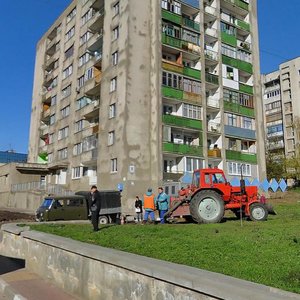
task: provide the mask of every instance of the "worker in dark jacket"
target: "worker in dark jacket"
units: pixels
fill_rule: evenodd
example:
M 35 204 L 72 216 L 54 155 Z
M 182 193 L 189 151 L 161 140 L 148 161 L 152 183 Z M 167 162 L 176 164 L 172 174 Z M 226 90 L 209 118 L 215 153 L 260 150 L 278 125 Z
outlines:
M 88 202 L 89 202 L 91 214 L 92 215 L 91 218 L 94 232 L 95 231 L 99 231 L 99 226 L 98 228 L 99 222 L 99 214 L 101 207 L 101 201 L 100 194 L 95 185 L 94 184 L 91 188 L 91 192 L 89 196 L 90 197 Z

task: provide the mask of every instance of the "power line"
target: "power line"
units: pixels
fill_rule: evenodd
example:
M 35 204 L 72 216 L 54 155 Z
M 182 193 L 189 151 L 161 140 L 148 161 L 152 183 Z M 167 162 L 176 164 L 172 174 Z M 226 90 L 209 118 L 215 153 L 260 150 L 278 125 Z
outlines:
M 279 54 L 266 50 L 260 49 L 260 52 L 263 52 L 270 55 L 280 58 L 286 60 L 290 59 Z

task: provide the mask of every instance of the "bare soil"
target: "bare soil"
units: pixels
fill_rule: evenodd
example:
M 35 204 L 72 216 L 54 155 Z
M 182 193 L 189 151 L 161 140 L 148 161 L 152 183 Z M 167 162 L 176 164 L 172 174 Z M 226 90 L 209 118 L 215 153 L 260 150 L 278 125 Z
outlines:
M 29 214 L 25 213 L 15 212 L 10 211 L 0 210 L 0 224 L 4 223 L 13 222 L 30 222 L 34 221 L 34 215 Z

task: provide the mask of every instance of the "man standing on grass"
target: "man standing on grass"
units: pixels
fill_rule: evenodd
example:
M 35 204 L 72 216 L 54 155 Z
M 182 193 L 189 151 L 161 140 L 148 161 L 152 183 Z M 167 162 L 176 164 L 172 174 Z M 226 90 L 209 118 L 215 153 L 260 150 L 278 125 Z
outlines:
M 162 187 L 159 187 L 158 190 L 158 194 L 156 199 L 156 203 L 158 207 L 160 220 L 160 223 L 163 224 L 165 223 L 164 214 L 168 211 L 169 207 L 169 197 L 164 192 Z
M 89 203 L 91 203 L 91 207 L 90 208 L 92 216 L 91 216 L 93 228 L 94 231 L 99 231 L 99 226 L 98 228 L 99 222 L 99 215 L 101 207 L 101 200 L 99 191 L 98 191 L 96 186 L 95 185 L 91 187 L 90 199 Z
M 153 193 L 152 192 L 152 188 L 148 188 L 148 189 L 146 193 L 143 197 L 143 204 L 145 212 L 144 217 L 144 221 L 142 222 L 146 223 L 148 220 L 149 215 L 152 222 L 156 221 L 155 220 L 154 212 L 155 208 L 155 197 Z

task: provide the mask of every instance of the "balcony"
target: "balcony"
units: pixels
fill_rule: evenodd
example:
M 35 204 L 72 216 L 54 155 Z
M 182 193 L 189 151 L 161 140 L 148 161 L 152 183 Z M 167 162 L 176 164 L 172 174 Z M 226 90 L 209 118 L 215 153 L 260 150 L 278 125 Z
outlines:
M 168 60 L 163 60 L 162 65 L 163 69 L 169 71 L 182 74 L 183 72 L 183 66 L 178 64 L 174 62 L 166 61 Z
M 234 12 L 235 13 L 239 14 L 244 16 L 244 15 L 248 14 L 249 10 L 249 4 L 241 0 L 223 0 L 224 2 L 224 8 L 226 8 Z
M 173 181 L 178 182 L 180 179 L 184 174 L 183 172 L 179 172 L 175 173 L 176 172 L 164 172 L 163 175 L 163 180 L 166 181 Z
M 204 51 L 205 55 L 205 58 L 212 61 L 218 62 L 219 56 L 218 58 L 218 53 L 214 51 L 209 49 L 205 49 Z
M 240 92 L 249 94 L 253 95 L 253 86 L 248 85 L 241 83 L 239 83 L 239 90 Z
M 251 44 L 247 42 L 239 40 L 237 40 L 237 47 L 241 48 L 246 51 L 251 52 Z
M 208 132 L 213 133 L 220 134 L 221 132 L 221 124 L 218 122 L 211 120 L 208 121 L 207 130 Z
M 181 15 L 176 14 L 164 9 L 162 9 L 162 18 L 176 24 L 181 25 L 182 23 L 182 19 Z
M 85 82 L 84 89 L 85 94 L 91 97 L 96 97 L 94 96 L 100 95 L 100 83 L 102 78 L 102 74 L 99 70 L 99 72 L 97 75 L 95 71 L 94 77 Z
M 205 30 L 205 34 L 210 36 L 216 39 L 218 38 L 218 31 L 214 28 L 206 28 Z
M 80 157 L 81 159 L 82 164 L 84 164 L 86 166 L 92 166 L 97 165 L 98 152 L 98 148 L 96 148 L 82 153 Z
M 181 49 L 182 47 L 182 40 L 180 39 L 175 38 L 167 35 L 164 33 L 162 33 L 162 43 L 166 45 L 170 45 L 169 46 Z
M 203 156 L 203 148 L 199 146 L 182 144 L 177 144 L 169 142 L 164 142 L 163 145 L 163 151 L 182 155 L 188 155 Z
M 234 47 L 238 46 L 237 45 L 237 39 L 235 35 L 228 34 L 227 32 L 221 32 L 221 41 Z
M 81 115 L 84 116 L 86 120 L 90 120 L 94 118 L 99 117 L 99 100 L 96 100 L 94 101 L 82 108 Z
M 197 31 L 200 31 L 200 23 L 194 21 L 188 18 L 184 17 L 182 19 L 182 25 L 193 29 Z
M 237 59 L 229 57 L 225 55 L 222 55 L 222 62 L 227 65 L 229 65 L 233 67 L 248 73 L 251 74 L 253 74 L 253 68 L 251 63 Z
M 205 73 L 205 78 L 206 82 L 216 85 L 219 85 L 219 80 L 218 76 L 210 73 Z
M 171 87 L 163 86 L 162 89 L 162 93 L 163 97 L 176 99 L 177 100 L 182 100 L 183 98 L 183 91 L 181 90 L 176 89 Z
M 209 158 L 221 158 L 221 150 L 218 148 L 214 149 L 208 149 L 208 153 L 207 153 Z
M 231 150 L 226 150 L 226 159 L 231 160 L 247 162 L 248 163 L 257 164 L 257 155 L 253 153 L 245 153 L 237 151 Z
M 254 109 L 252 108 L 247 107 L 240 105 L 240 104 L 227 101 L 224 101 L 224 111 L 227 111 L 240 114 L 246 116 L 251 117 L 255 117 Z
M 89 29 L 93 32 L 100 32 L 103 27 L 104 12 L 104 8 L 101 9 L 95 13 L 95 14 L 89 22 Z
M 236 19 L 235 23 L 238 28 L 244 30 L 248 32 L 250 32 L 250 24 L 242 20 L 238 19 Z
M 201 80 L 201 71 L 193 68 L 187 67 L 183 67 L 183 75 L 185 75 L 196 79 Z
M 207 97 L 206 99 L 206 103 L 208 107 L 213 108 L 219 109 L 220 107 L 220 102 L 218 98 L 211 97 Z
M 172 125 L 180 127 L 184 127 L 193 129 L 202 130 L 202 121 L 200 120 L 191 119 L 184 117 L 172 115 L 163 115 L 163 121 L 165 124 Z
M 256 139 L 256 132 L 255 130 L 238 127 L 226 125 L 224 125 L 224 127 L 225 135 L 229 136 L 236 137 L 243 139 L 247 139 L 254 140 Z

